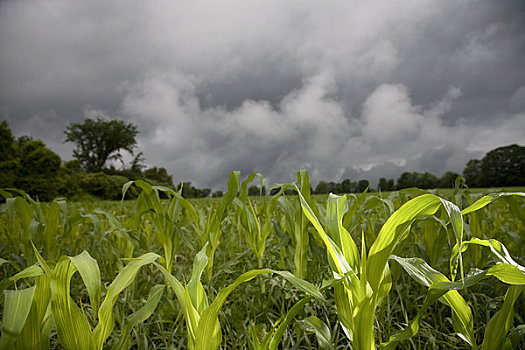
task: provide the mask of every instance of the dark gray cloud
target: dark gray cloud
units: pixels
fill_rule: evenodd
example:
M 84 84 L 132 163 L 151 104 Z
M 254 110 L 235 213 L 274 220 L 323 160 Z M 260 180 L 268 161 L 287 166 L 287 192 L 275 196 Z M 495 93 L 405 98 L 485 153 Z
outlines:
M 16 133 L 41 138 L 64 158 L 70 158 L 72 147 L 62 143 L 64 126 L 91 116 L 122 118 L 136 123 L 140 127 L 139 143 L 149 165 L 165 166 L 179 180 L 191 180 L 199 186 L 223 186 L 229 170 L 260 171 L 272 182 L 292 180 L 297 169 L 308 167 L 313 181 L 363 177 L 396 177 L 403 171 L 430 171 L 438 175 L 448 170 L 461 172 L 466 162 L 493 148 L 512 143 L 525 143 L 525 7 L 522 1 L 467 0 L 462 2 L 409 0 L 396 2 L 324 1 L 155 1 L 93 0 L 85 3 L 59 0 L 0 1 L 0 112 Z

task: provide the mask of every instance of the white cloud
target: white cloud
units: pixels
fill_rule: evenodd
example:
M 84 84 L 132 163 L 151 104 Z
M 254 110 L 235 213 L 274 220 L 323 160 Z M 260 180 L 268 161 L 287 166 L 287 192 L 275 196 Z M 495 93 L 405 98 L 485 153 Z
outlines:
M 61 144 L 64 126 L 95 114 L 128 119 L 140 126 L 139 145 L 150 165 L 167 167 L 178 180 L 192 180 L 201 186 L 224 185 L 228 170 L 259 171 L 274 181 L 289 181 L 299 168 L 308 167 L 314 179 L 333 179 L 349 174 L 364 175 L 363 170 L 387 172 L 383 176 L 396 176 L 402 166 L 407 170 L 461 170 L 462 162 L 498 146 L 523 141 L 523 51 L 525 41 L 519 15 L 488 0 L 453 1 L 407 0 L 395 2 L 373 1 L 269 0 L 183 1 L 99 0 L 76 2 L 61 0 L 20 0 L 1 2 L 0 19 L 0 111 L 7 116 L 14 129 L 44 140 L 68 159 L 72 146 Z
M 300 168 L 308 168 L 315 178 L 329 179 L 373 170 L 382 164 L 391 164 L 392 171 L 399 172 L 401 167 L 435 172 L 439 175 L 446 170 L 461 171 L 468 158 L 480 148 L 495 147 L 508 140 L 519 141 L 522 136 L 517 130 L 522 130 L 524 115 L 516 115 L 495 126 L 490 132 L 492 142 L 487 143 L 488 133 L 485 128 L 468 125 L 446 125 L 441 119 L 453 109 L 453 102 L 461 97 L 461 90 L 453 86 L 448 88 L 441 98 L 424 106 L 414 104 L 408 87 L 401 84 L 382 84 L 370 93 L 362 107 L 362 114 L 356 120 L 345 110 L 343 101 L 334 97 L 337 87 L 331 73 L 326 72 L 304 80 L 302 87 L 289 93 L 275 107 L 266 101 L 246 100 L 239 108 L 228 110 L 220 107 L 202 108 L 195 95 L 200 83 L 176 74 L 168 79 L 152 76 L 130 88 L 120 113 L 132 116 L 132 120 L 148 132 L 139 138 L 147 159 L 155 159 L 156 164 L 167 167 L 178 181 L 191 179 L 197 184 L 221 186 L 229 170 L 260 171 L 272 182 L 288 180 Z M 394 177 L 399 174 L 381 174 Z

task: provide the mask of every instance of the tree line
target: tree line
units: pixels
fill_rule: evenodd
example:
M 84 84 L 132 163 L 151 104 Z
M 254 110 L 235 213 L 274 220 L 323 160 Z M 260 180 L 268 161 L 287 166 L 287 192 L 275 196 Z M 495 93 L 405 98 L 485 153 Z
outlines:
M 0 188 L 18 188 L 40 200 L 47 201 L 60 196 L 72 199 L 79 199 L 91 196 L 103 199 L 120 199 L 122 194 L 122 186 L 131 179 L 144 179 L 154 184 L 172 186 L 172 177 L 165 168 L 159 167 L 146 168 L 142 163 L 144 160 L 141 152 L 137 153 L 130 165 L 124 166 L 122 151 L 126 151 L 133 155 L 136 147 L 137 128 L 132 124 L 117 120 L 87 119 L 82 123 L 72 123 L 65 130 L 65 142 L 74 142 L 76 147 L 73 153 L 74 160 L 63 162 L 59 155 L 52 151 L 40 140 L 36 140 L 28 136 L 14 137 L 8 123 L 4 121 L 0 122 Z M 116 168 L 113 161 L 121 161 L 122 167 Z
M 525 186 L 525 147 L 514 144 L 509 146 L 500 147 L 490 151 L 481 159 L 473 159 L 469 161 L 463 171 L 462 175 L 465 179 L 467 187 L 502 187 Z M 391 191 L 414 187 L 423 189 L 444 188 L 449 188 L 453 187 L 456 180 L 461 175 L 455 172 L 447 171 L 440 178 L 428 172 L 421 173 L 417 172 L 403 172 L 394 183 L 394 179 L 381 178 L 374 189 L 385 191 Z M 339 183 L 320 181 L 313 192 L 318 194 L 335 193 L 349 193 L 362 192 L 370 186 L 369 180 L 363 179 L 354 182 L 346 179 Z
M 180 189 L 184 198 L 207 197 L 221 197 L 223 192 L 196 188 L 189 182 L 183 182 L 174 187 L 172 177 L 163 166 L 146 168 L 142 152 L 136 153 L 138 128 L 133 124 L 118 120 L 86 119 L 83 123 L 70 123 L 64 132 L 66 142 L 74 143 L 73 160 L 65 162 L 40 140 L 36 140 L 28 136 L 14 137 L 6 121 L 0 122 L 0 188 L 18 188 L 41 200 L 47 201 L 59 196 L 75 199 L 87 196 L 92 196 L 103 199 L 120 199 L 122 186 L 130 180 L 143 179 L 151 183 Z M 484 187 L 525 186 L 525 147 L 516 144 L 497 148 L 489 152 L 481 159 L 472 159 L 467 163 L 462 175 L 469 187 Z M 389 191 L 412 187 L 416 187 L 424 189 L 452 187 L 460 174 L 447 171 L 440 178 L 428 172 L 403 172 L 397 180 L 381 178 L 378 183 L 372 185 L 374 190 Z M 340 182 L 320 181 L 312 192 L 317 194 L 362 192 L 371 187 L 370 181 L 363 179 L 353 181 L 346 179 Z M 266 189 L 253 186 L 249 187 L 249 195 L 266 194 Z M 123 151 L 134 157 L 130 164 L 125 165 Z M 121 167 L 115 167 L 120 161 Z

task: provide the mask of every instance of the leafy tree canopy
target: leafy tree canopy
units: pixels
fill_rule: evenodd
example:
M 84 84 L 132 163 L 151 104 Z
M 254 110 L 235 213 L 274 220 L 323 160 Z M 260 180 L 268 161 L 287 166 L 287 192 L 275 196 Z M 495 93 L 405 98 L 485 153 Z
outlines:
M 487 153 L 481 162 L 481 185 L 486 186 L 519 186 L 525 184 L 525 147 L 514 144 L 512 145 L 497 148 Z
M 82 123 L 72 123 L 65 129 L 66 142 L 71 142 L 76 144 L 76 148 L 73 153 L 73 156 L 78 159 L 83 169 L 88 172 L 100 172 L 109 160 L 122 160 L 122 156 L 121 151 L 124 150 L 132 154 L 137 144 L 135 138 L 138 133 L 137 127 L 133 124 L 118 120 L 105 120 L 98 118 L 97 120 L 87 119 Z

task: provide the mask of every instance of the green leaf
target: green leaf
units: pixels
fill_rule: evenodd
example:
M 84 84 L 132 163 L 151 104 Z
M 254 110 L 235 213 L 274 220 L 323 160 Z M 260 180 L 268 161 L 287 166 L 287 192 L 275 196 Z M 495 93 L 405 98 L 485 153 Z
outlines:
M 17 349 L 32 350 L 48 350 L 50 347 L 51 323 L 50 310 L 49 306 L 51 295 L 50 282 L 50 278 L 43 274 L 35 278 L 35 285 L 36 289 L 33 298 L 31 308 L 22 332 L 14 344 L 13 348 Z
M 29 314 L 35 289 L 34 287 L 18 290 L 4 290 L 4 297 L 5 295 L 3 318 L 1 327 L 2 333 L 0 339 L 0 350 L 6 350 L 11 349 L 11 347 L 21 332 Z
M 499 193 L 491 194 L 484 196 L 468 207 L 462 210 L 462 215 L 465 215 L 471 213 L 480 209 L 484 207 L 492 202 L 497 199 L 504 196 L 518 196 L 525 197 L 525 193 L 515 192 L 517 193 Z
M 482 345 L 482 349 L 485 350 L 501 349 L 506 339 L 507 334 L 512 326 L 512 324 L 514 317 L 514 304 L 516 300 L 523 291 L 525 291 L 525 286 L 510 286 L 506 294 L 504 302 L 501 308 L 492 318 L 487 325 L 484 336 L 484 340 Z
M 390 338 L 390 342 L 396 342 L 412 336 L 416 334 L 419 328 L 419 323 L 424 311 L 434 302 L 439 298 L 444 303 L 450 306 L 452 310 L 453 327 L 460 337 L 467 341 L 471 346 L 476 347 L 473 328 L 473 318 L 471 309 L 457 290 L 447 290 L 450 289 L 458 289 L 465 286 L 465 282 L 459 283 L 451 283 L 445 275 L 429 266 L 424 260 L 417 258 L 404 258 L 393 256 L 391 258 L 396 261 L 417 281 L 423 285 L 429 287 L 429 289 L 424 305 L 410 326 L 404 331 Z M 479 273 L 469 279 L 469 285 L 475 284 L 483 277 L 483 273 Z
M 84 250 L 81 254 L 73 257 L 68 257 L 75 266 L 80 274 L 86 286 L 93 310 L 93 315 L 97 315 L 100 304 L 101 296 L 101 280 L 99 267 L 97 261 L 90 256 L 88 252 Z
M 191 299 L 191 301 L 195 309 L 200 313 L 208 306 L 208 300 L 203 287 L 200 281 L 203 272 L 206 267 L 208 260 L 206 253 L 208 243 L 206 243 L 204 247 L 198 252 L 194 259 L 192 276 L 187 286 L 188 293 Z
M 130 261 L 120 272 L 108 288 L 106 295 L 98 311 L 98 317 L 99 321 L 94 330 L 95 344 L 96 342 L 97 349 L 101 349 L 105 341 L 110 334 L 114 326 L 113 307 L 120 292 L 129 286 L 134 280 L 140 268 L 145 265 L 153 263 L 160 256 L 151 252 L 142 255 L 138 258 L 130 259 Z
M 422 215 L 430 215 L 435 213 L 442 204 L 441 199 L 434 195 L 428 194 L 424 194 L 407 202 L 396 211 L 390 217 L 381 229 L 375 241 L 370 248 L 369 255 L 366 268 L 369 282 L 373 291 L 378 291 L 385 267 L 392 252 L 401 239 L 413 220 Z
M 335 350 L 332 340 L 332 336 L 329 327 L 321 320 L 315 316 L 311 316 L 303 320 L 303 322 L 314 330 L 319 344 L 320 348 L 324 350 Z
M 95 342 L 88 319 L 84 313 L 72 299 L 70 295 L 70 285 L 72 276 L 77 270 L 75 266 L 68 257 L 63 256 L 58 262 L 53 272 L 53 276 L 51 280 L 51 309 L 56 327 L 58 342 L 65 348 L 69 350 L 92 350 L 96 349 Z
M 295 286 L 310 295 L 324 299 L 317 287 L 306 281 L 297 278 L 287 271 L 276 271 L 266 269 L 252 270 L 245 273 L 240 276 L 231 284 L 221 290 L 212 303 L 201 315 L 197 329 L 195 339 L 195 348 L 201 350 L 216 350 L 220 344 L 222 336 L 220 330 L 216 328 L 216 321 L 220 310 L 227 297 L 241 284 L 250 280 L 261 274 L 270 273 L 276 273 L 286 279 Z
M 302 299 L 293 306 L 286 314 L 283 320 L 279 324 L 277 328 L 271 337 L 272 338 L 267 338 L 266 346 L 268 346 L 263 349 L 273 350 L 277 350 L 278 346 L 281 341 L 285 331 L 288 326 L 291 322 L 302 309 L 305 305 L 311 301 L 312 297 L 309 296 Z
M 11 281 L 15 281 L 19 279 L 35 277 L 44 274 L 44 270 L 39 266 L 37 265 L 31 265 L 8 279 Z
M 313 225 L 317 231 L 321 239 L 324 243 L 326 247 L 328 253 L 331 258 L 336 270 L 339 275 L 345 275 L 352 270 L 340 249 L 327 234 L 313 211 L 310 206 L 297 187 L 296 187 L 301 203 L 302 208 L 305 215 L 308 219 Z
M 151 289 L 148 296 L 146 303 L 138 310 L 130 315 L 126 317 L 125 323 L 122 332 L 122 336 L 120 340 L 113 348 L 113 350 L 126 350 L 130 348 L 129 344 L 130 332 L 133 327 L 149 318 L 155 310 L 163 294 L 164 289 L 164 285 L 154 285 Z

